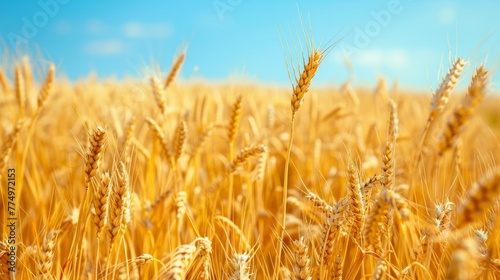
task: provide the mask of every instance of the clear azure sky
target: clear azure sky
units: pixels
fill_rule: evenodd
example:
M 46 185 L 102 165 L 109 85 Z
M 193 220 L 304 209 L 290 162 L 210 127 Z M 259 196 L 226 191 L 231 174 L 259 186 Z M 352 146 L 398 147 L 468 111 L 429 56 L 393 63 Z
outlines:
M 494 71 L 500 64 L 500 1 L 363 0 L 339 1 L 300 0 L 296 1 L 232 0 L 193 0 L 109 1 L 53 0 L 26 1 L 0 0 L 0 53 L 13 52 L 17 48 L 35 54 L 34 61 L 43 67 L 48 58 L 55 61 L 59 70 L 73 80 L 84 77 L 95 71 L 100 77 L 146 77 L 147 69 L 158 63 L 163 71 L 168 71 L 173 58 L 183 47 L 188 46 L 187 58 L 181 76 L 185 79 L 197 77 L 215 81 L 242 77 L 268 83 L 289 85 L 285 58 L 300 58 L 300 44 L 307 42 L 302 31 L 303 25 L 308 36 L 313 35 L 316 45 L 325 47 L 334 42 L 338 42 L 321 66 L 316 80 L 317 84 L 338 84 L 349 78 L 356 84 L 374 85 L 379 75 L 383 75 L 391 82 L 397 81 L 402 87 L 434 88 L 439 79 L 450 63 L 450 57 L 462 56 L 469 60 L 469 75 L 474 67 L 487 59 L 487 66 Z M 0 62 L 5 65 L 11 62 L 4 54 Z M 284 42 L 288 42 L 289 48 L 283 48 Z

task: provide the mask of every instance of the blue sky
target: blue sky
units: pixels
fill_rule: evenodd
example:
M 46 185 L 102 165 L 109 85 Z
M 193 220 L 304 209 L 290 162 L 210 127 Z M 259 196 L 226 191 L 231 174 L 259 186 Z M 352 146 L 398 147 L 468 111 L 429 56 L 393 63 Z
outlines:
M 450 57 L 462 56 L 469 59 L 469 72 L 488 57 L 487 64 L 493 70 L 500 66 L 500 22 L 499 17 L 500 1 L 426 1 L 422 0 L 284 1 L 217 0 L 199 1 L 190 0 L 108 1 L 50 0 L 28 1 L 0 0 L 0 53 L 11 52 L 18 42 L 23 50 L 35 54 L 34 63 L 43 67 L 47 59 L 55 60 L 59 70 L 73 80 L 86 76 L 93 71 L 101 77 L 145 77 L 153 65 L 160 65 L 162 71 L 168 71 L 174 57 L 183 47 L 188 46 L 187 58 L 181 75 L 184 79 L 203 78 L 215 81 L 244 78 L 270 83 L 289 84 L 285 58 L 297 58 L 297 52 L 311 34 L 318 46 L 326 47 L 331 42 L 342 39 L 321 65 L 315 84 L 338 84 L 349 78 L 356 84 L 375 85 L 378 75 L 384 75 L 390 83 L 396 81 L 404 87 L 434 88 L 440 79 L 439 68 L 449 66 Z M 285 40 L 292 47 L 288 49 L 282 47 Z M 4 54 L 3 64 L 10 63 Z M 302 31 L 302 26 L 306 28 L 306 36 Z M 346 67 L 346 60 L 352 67 Z

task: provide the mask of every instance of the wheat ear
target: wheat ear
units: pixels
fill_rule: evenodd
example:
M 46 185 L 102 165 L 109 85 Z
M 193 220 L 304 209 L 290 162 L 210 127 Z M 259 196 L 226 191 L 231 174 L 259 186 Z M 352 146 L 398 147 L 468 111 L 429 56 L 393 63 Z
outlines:
M 263 182 L 264 180 L 266 168 L 266 164 L 268 159 L 268 152 L 264 152 L 266 153 L 262 153 L 258 158 L 257 163 L 255 169 L 255 180 L 258 182 Z
M 451 218 L 452 212 L 456 205 L 452 202 L 447 202 L 443 204 L 437 204 L 435 207 L 435 213 L 436 217 L 435 222 L 437 228 L 442 232 L 448 230 L 451 222 Z
M 129 261 L 125 262 L 124 262 L 118 265 L 118 269 L 119 273 L 118 272 L 117 279 L 120 280 L 126 280 L 139 279 L 139 274 L 137 270 L 141 268 L 143 266 L 149 263 L 153 260 L 153 257 L 149 254 L 143 254 Z
M 52 279 L 50 272 L 53 264 L 54 256 L 54 252 L 56 241 L 57 234 L 58 232 L 54 230 L 49 231 L 44 240 L 39 252 L 38 260 L 40 272 L 41 279 Z
M 176 205 L 176 210 L 177 214 L 176 215 L 177 219 L 182 219 L 185 213 L 186 213 L 187 201 L 187 194 L 185 191 L 181 191 L 177 193 L 174 200 Z
M 193 261 L 199 257 L 203 262 L 203 270 L 197 279 L 208 279 L 209 276 L 208 271 L 210 263 L 207 259 L 211 253 L 212 249 L 210 240 L 207 238 L 200 238 L 195 239 L 192 243 L 182 245 L 176 248 L 174 252 L 170 254 L 170 259 L 158 275 L 158 279 L 173 279 L 178 280 L 187 279 L 186 276 L 188 272 L 193 265 Z
M 198 252 L 198 257 L 202 259 L 202 270 L 199 275 L 199 279 L 209 279 L 210 277 L 211 256 L 212 250 L 212 244 L 210 240 L 208 238 L 204 237 L 205 238 L 199 237 L 201 238 L 197 238 L 194 242 Z
M 387 142 L 384 150 L 382 162 L 382 175 L 381 182 L 385 189 L 392 189 L 392 187 L 394 183 L 395 169 L 394 148 L 394 143 L 390 142 Z
M 197 141 L 196 142 L 193 146 L 190 153 L 192 157 L 193 156 L 195 155 L 204 147 L 207 140 L 212 133 L 214 126 L 214 124 L 213 123 L 209 123 L 203 130 L 198 137 Z
M 462 58 L 458 58 L 453 65 L 448 71 L 447 75 L 443 79 L 437 91 L 433 95 L 431 102 L 431 108 L 429 117 L 427 122 L 432 122 L 442 111 L 446 105 L 448 101 L 450 93 L 452 92 L 457 82 L 466 63 Z
M 17 63 L 15 66 L 15 90 L 18 103 L 19 107 L 20 117 L 21 119 L 25 117 L 26 105 L 26 100 L 25 83 L 20 66 Z
M 368 204 L 371 199 L 372 195 L 373 188 L 378 184 L 380 183 L 381 178 L 382 177 L 376 174 L 367 179 L 363 182 L 361 184 L 361 189 L 363 200 L 363 204 L 365 205 L 365 209 L 368 209 Z
M 162 149 L 168 161 L 172 168 L 175 168 L 175 162 L 173 157 L 171 154 L 170 150 L 166 137 L 164 133 L 157 122 L 154 120 L 150 118 L 146 118 L 146 122 L 149 124 L 150 128 L 156 135 L 156 136 L 160 141 Z
M 129 178 L 123 162 L 118 163 L 117 178 L 117 183 L 111 188 L 111 192 L 109 200 L 107 235 L 109 243 L 109 248 L 111 251 L 115 239 L 121 230 L 123 232 L 126 230 L 127 224 L 130 220 L 130 201 Z
M 22 57 L 21 64 L 22 75 L 24 79 L 26 88 L 29 89 L 32 87 L 33 83 L 33 74 L 29 56 L 26 55 Z
M 166 107 L 166 103 L 165 99 L 166 99 L 165 95 L 166 95 L 164 90 L 160 85 L 158 80 L 155 76 L 150 78 L 150 83 L 152 91 L 154 95 L 158 106 L 162 114 L 163 112 L 164 114 Z
M 163 279 L 180 279 L 178 280 L 184 279 L 188 269 L 192 261 L 194 252 L 196 251 L 196 246 L 189 244 L 185 244 L 187 245 L 182 245 L 176 249 L 172 258 L 167 266 L 165 278 Z
M 312 192 L 309 192 L 306 196 L 306 198 L 313 202 L 313 205 L 323 212 L 325 214 L 332 213 L 333 211 L 333 207 L 329 204 L 322 198 L 318 195 Z
M 343 268 L 344 264 L 343 260 L 341 256 L 337 256 L 336 260 L 335 261 L 330 270 L 331 279 L 334 280 L 342 280 L 343 272 Z
M 447 270 L 446 279 L 449 280 L 462 279 L 460 280 L 476 279 L 477 264 L 478 252 L 478 246 L 477 242 L 472 238 L 464 238 L 459 244 L 452 254 L 451 257 L 451 262 Z
M 350 199 L 350 205 L 349 207 L 352 214 L 351 218 L 352 222 L 351 232 L 354 239 L 359 243 L 361 239 L 361 234 L 363 226 L 364 212 L 364 208 L 362 195 L 360 189 L 360 183 L 358 171 L 353 164 L 349 164 L 347 173 L 348 181 L 348 187 Z
M 263 145 L 259 145 L 257 146 L 249 146 L 244 148 L 230 164 L 227 168 L 226 173 L 230 174 L 234 173 L 237 169 L 239 167 L 245 163 L 249 158 L 257 156 L 263 153 L 267 152 L 267 147 Z
M 166 89 L 172 84 L 181 68 L 184 62 L 185 58 L 185 53 L 183 53 L 177 57 L 173 65 L 172 66 L 170 71 L 166 78 L 165 82 L 164 89 Z
M 322 256 L 323 266 L 328 266 L 332 264 L 335 253 L 336 247 L 337 238 L 339 230 L 343 230 L 347 212 L 350 202 L 350 197 L 345 196 L 336 203 L 332 208 L 332 212 L 330 213 L 327 212 L 327 219 L 323 226 L 322 237 L 322 241 L 320 249 Z
M 310 260 L 308 254 L 308 249 L 309 249 L 304 240 L 303 236 L 298 240 L 294 240 L 293 245 L 294 245 L 293 268 L 293 274 L 295 280 L 310 280 L 313 278 L 311 277 Z
M 23 126 L 23 121 L 18 121 L 18 122 L 13 130 L 6 138 L 6 140 L 1 150 L 0 151 L 0 172 L 3 172 L 4 169 L 7 164 L 8 161 L 11 153 L 16 142 L 19 134 Z
M 390 191 L 384 190 L 378 194 L 376 201 L 372 206 L 366 217 L 363 232 L 364 243 L 367 248 L 373 248 L 373 251 L 380 256 L 381 256 L 383 252 L 382 243 L 382 233 L 385 229 L 387 222 L 387 216 L 390 210 L 391 203 L 390 202 Z
M 239 125 L 242 113 L 242 99 L 241 95 L 239 95 L 236 100 L 236 101 L 233 106 L 231 113 L 227 134 L 228 134 L 229 144 L 234 143 L 237 132 L 239 128 Z
M 174 147 L 174 159 L 177 163 L 182 154 L 183 153 L 186 141 L 187 133 L 187 126 L 185 121 L 180 121 L 175 132 Z
M 448 102 L 449 96 L 453 90 L 460 76 L 464 66 L 465 66 L 466 62 L 460 58 L 458 58 L 449 70 L 447 74 L 443 79 L 437 91 L 433 93 L 432 99 L 430 103 L 430 111 L 424 131 L 422 137 L 421 136 L 420 150 L 422 150 L 426 143 L 429 131 L 431 131 L 434 125 L 434 121 L 443 110 Z
M 284 238 L 287 210 L 288 184 L 288 177 L 291 153 L 295 126 L 294 122 L 295 116 L 303 101 L 305 95 L 308 91 L 312 80 L 319 66 L 323 59 L 323 52 L 313 48 L 309 56 L 307 64 L 304 64 L 304 69 L 296 81 L 296 84 L 292 86 L 293 92 L 291 99 L 291 119 L 289 143 L 288 142 L 287 155 L 284 170 L 283 181 L 283 185 L 281 219 L 281 223 L 279 226 L 279 242 L 275 261 L 275 265 L 279 266 L 281 259 L 281 255 L 283 246 L 282 242 Z M 278 279 L 278 270 L 276 270 L 273 279 Z
M 135 124 L 134 123 L 135 119 L 134 117 L 128 122 L 125 134 L 123 136 L 121 146 L 121 157 L 128 166 L 131 162 L 132 156 L 131 158 L 130 149 L 133 135 L 136 128 Z
M 479 104 L 486 94 L 488 82 L 488 72 L 483 65 L 476 69 L 476 72 L 472 79 L 470 86 L 469 85 L 467 95 L 463 98 L 461 103 L 456 106 L 451 117 L 448 120 L 447 124 L 439 142 L 439 155 L 441 155 L 453 146 L 468 120 L 470 119 L 474 111 L 475 107 Z
M 463 203 L 459 206 L 458 215 L 457 228 L 461 228 L 469 224 L 482 219 L 483 214 L 494 202 L 500 193 L 500 167 L 497 167 L 493 174 L 489 175 L 473 185 L 471 189 L 467 193 L 467 195 Z
M 249 271 L 250 270 L 249 265 L 249 260 L 250 258 L 248 254 L 244 253 L 242 254 L 234 254 L 232 259 L 231 262 L 232 267 L 232 271 L 231 271 L 228 279 L 231 280 L 250 280 L 251 275 Z
M 110 174 L 107 172 L 103 174 L 102 173 L 100 182 L 97 186 L 94 193 L 95 193 L 93 202 L 94 208 L 94 222 L 97 227 L 97 237 L 99 237 L 101 231 L 107 222 L 108 206 L 108 199 L 111 181 Z
M 398 108 L 396 102 L 394 102 L 391 98 L 389 101 L 390 116 L 389 123 L 388 140 L 392 143 L 396 143 L 398 135 L 399 135 L 399 121 L 397 109 Z
M 106 129 L 100 126 L 97 126 L 92 135 L 90 139 L 90 147 L 88 152 L 84 171 L 85 173 L 85 185 L 87 191 L 91 181 L 91 179 L 97 174 L 100 164 L 100 162 L 104 147 L 105 143 Z
M 10 92 L 10 88 L 8 80 L 4 71 L 3 68 L 0 68 L 0 85 L 2 88 L 5 94 L 8 94 Z
M 377 280 L 384 279 L 385 276 L 387 272 L 388 267 L 386 261 L 380 258 L 379 258 L 372 277 L 372 280 Z
M 302 73 L 298 79 L 297 78 L 296 84 L 293 88 L 293 94 L 291 100 L 292 119 L 294 118 L 295 114 L 299 109 L 303 101 L 305 95 L 308 91 L 312 80 L 323 58 L 323 53 L 318 50 L 313 50 L 310 56 L 309 56 L 307 64 L 305 64 Z
M 10 251 L 7 241 L 3 242 L 4 241 L 0 241 L 0 278 L 3 279 L 10 279 L 8 275 L 12 273 L 9 270 L 9 266 L 7 265 L 9 261 L 10 257 L 9 255 Z M 14 279 L 13 276 L 12 279 Z
M 43 106 L 51 90 L 55 75 L 55 65 L 51 63 L 49 67 L 45 82 L 44 83 L 38 96 L 38 109 L 39 111 Z
M 232 161 L 234 160 L 234 144 L 236 136 L 238 130 L 242 112 L 242 99 L 240 94 L 237 98 L 232 110 L 227 132 L 229 141 L 229 160 Z M 233 211 L 232 206 L 233 208 L 233 194 L 234 182 L 233 171 L 228 174 L 229 178 L 228 189 L 228 199 L 229 203 L 228 210 L 228 217 L 231 217 Z

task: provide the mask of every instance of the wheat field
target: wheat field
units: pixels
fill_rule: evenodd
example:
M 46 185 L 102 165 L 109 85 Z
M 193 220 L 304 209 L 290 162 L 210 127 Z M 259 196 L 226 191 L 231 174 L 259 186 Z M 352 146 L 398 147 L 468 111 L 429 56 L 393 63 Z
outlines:
M 500 143 L 500 102 L 495 95 L 488 67 L 456 58 L 433 92 L 405 92 L 386 84 L 383 78 L 370 88 L 357 88 L 347 82 L 335 87 L 314 87 L 314 76 L 324 58 L 325 52 L 312 48 L 304 57 L 304 63 L 290 89 L 254 84 L 215 84 L 176 80 L 178 73 L 189 53 L 178 55 L 166 75 L 153 75 L 141 81 L 84 79 L 74 82 L 59 78 L 53 64 L 41 63 L 41 71 L 33 71 L 34 58 L 22 57 L 14 64 L 0 67 L 0 204 L 1 210 L 0 279 L 500 279 L 500 203 Z M 454 88 L 459 79 L 469 86 L 465 91 Z

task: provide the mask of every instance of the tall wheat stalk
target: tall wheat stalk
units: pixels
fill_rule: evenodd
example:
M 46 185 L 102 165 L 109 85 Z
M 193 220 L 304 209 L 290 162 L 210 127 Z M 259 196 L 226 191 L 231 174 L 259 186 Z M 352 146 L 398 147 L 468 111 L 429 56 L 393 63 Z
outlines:
M 284 172 L 283 187 L 282 200 L 281 223 L 279 226 L 279 237 L 280 237 L 275 264 L 276 268 L 280 266 L 282 249 L 285 231 L 287 209 L 286 205 L 288 193 L 288 179 L 289 167 L 295 127 L 295 116 L 302 104 L 305 95 L 308 91 L 312 80 L 319 66 L 323 59 L 323 52 L 313 48 L 308 57 L 308 62 L 304 66 L 303 71 L 293 87 L 293 94 L 291 100 L 291 119 L 289 140 Z M 279 272 L 275 272 L 274 279 L 278 279 Z M 278 269 L 274 270 L 278 271 Z

